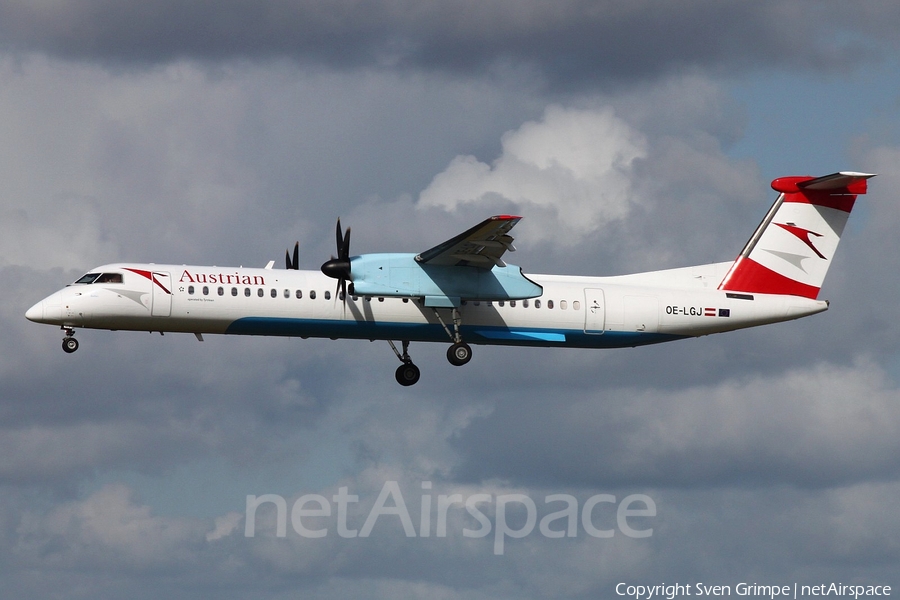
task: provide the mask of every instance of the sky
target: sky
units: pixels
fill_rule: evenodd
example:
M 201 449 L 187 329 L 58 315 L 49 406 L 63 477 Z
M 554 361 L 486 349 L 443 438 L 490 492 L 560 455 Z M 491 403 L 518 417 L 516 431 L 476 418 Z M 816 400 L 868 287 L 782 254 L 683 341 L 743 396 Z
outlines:
M 892 193 L 900 182 L 900 5 L 894 2 L 561 0 L 425 1 L 396 0 L 145 2 L 0 0 L 0 534 L 0 572 L 5 594 L 18 598 L 614 598 L 636 585 L 696 584 L 824 585 L 900 586 L 900 326 L 893 314 L 900 260 L 895 244 L 900 208 Z M 63 354 L 58 329 L 25 321 L 27 308 L 95 266 L 118 261 L 263 266 L 299 240 L 301 268 L 315 269 L 333 253 L 335 218 L 353 227 L 353 253 L 425 250 L 495 213 L 519 214 L 513 262 L 529 273 L 611 275 L 732 260 L 776 197 L 768 184 L 779 175 L 826 175 L 841 170 L 877 173 L 853 213 L 820 297 L 831 301 L 830 311 L 799 321 L 637 349 L 581 350 L 475 347 L 473 361 L 461 368 L 448 365 L 441 343 L 410 346 L 423 378 L 409 389 L 394 382 L 395 357 L 385 342 L 249 338 L 82 330 L 77 354 Z M 284 535 L 279 535 L 278 501 L 285 505 Z

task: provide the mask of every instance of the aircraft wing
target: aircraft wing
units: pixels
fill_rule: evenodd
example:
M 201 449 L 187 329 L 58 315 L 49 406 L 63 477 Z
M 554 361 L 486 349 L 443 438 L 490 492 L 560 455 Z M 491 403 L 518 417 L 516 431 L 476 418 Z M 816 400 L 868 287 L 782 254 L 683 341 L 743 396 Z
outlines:
M 501 258 L 506 251 L 515 251 L 509 232 L 522 217 L 507 215 L 498 215 L 489 218 L 453 238 L 417 255 L 414 260 L 422 264 L 449 266 L 471 266 L 490 270 L 495 266 L 506 267 Z

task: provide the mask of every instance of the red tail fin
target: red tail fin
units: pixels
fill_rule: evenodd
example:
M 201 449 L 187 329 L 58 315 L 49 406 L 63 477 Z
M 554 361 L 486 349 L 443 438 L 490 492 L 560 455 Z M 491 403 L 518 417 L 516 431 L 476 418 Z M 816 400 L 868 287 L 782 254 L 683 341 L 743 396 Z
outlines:
M 857 196 L 866 193 L 868 179 L 875 175 L 855 172 L 841 172 L 822 177 L 786 177 L 775 179 L 771 185 L 780 195 L 742 251 L 719 286 L 721 290 L 794 295 L 816 299 Z

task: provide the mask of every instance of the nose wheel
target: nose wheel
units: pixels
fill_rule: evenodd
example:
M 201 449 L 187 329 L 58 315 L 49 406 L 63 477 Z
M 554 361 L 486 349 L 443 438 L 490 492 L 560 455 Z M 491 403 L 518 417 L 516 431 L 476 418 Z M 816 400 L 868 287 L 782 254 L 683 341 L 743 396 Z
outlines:
M 79 343 L 74 336 L 74 329 L 65 329 L 65 333 L 66 337 L 62 340 L 62 349 L 67 353 L 74 353 L 79 347 Z

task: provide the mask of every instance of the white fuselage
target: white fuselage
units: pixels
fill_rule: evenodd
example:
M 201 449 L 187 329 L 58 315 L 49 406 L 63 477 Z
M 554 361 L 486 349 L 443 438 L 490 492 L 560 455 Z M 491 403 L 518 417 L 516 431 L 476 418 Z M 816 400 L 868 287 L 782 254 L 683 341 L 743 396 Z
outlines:
M 25 315 L 31 320 L 71 328 L 224 334 L 451 342 L 451 309 L 428 307 L 418 298 L 348 296 L 344 301 L 335 292 L 335 281 L 318 271 L 260 269 L 148 264 L 110 264 L 93 269 L 92 273 L 122 275 L 91 283 L 73 283 L 34 305 Z M 541 296 L 525 300 L 498 302 L 463 302 L 459 309 L 459 331 L 463 340 L 475 344 L 577 347 L 629 347 L 703 335 L 799 318 L 826 310 L 827 302 L 797 296 L 719 291 L 717 287 L 731 262 L 614 277 L 583 277 L 529 274 L 528 278 L 543 288 Z

